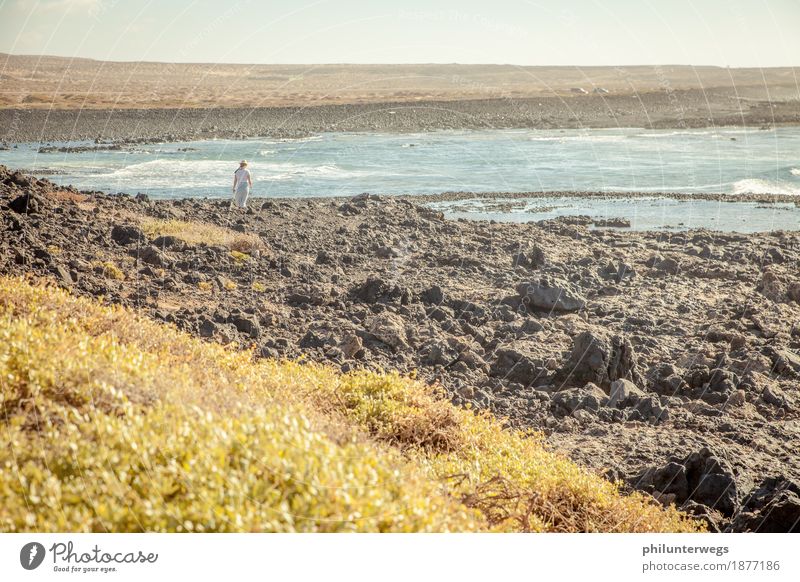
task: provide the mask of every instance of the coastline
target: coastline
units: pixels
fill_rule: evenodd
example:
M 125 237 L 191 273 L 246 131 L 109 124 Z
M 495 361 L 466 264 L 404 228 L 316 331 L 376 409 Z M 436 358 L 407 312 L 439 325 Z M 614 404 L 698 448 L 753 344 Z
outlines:
M 127 143 L 225 138 L 272 137 L 295 138 L 327 132 L 381 132 L 404 133 L 456 129 L 557 129 L 639 127 L 651 129 L 720 127 L 729 126 L 758 128 L 800 124 L 800 101 L 753 101 L 737 98 L 729 91 L 684 90 L 613 95 L 593 95 L 401 102 L 374 102 L 350 104 L 240 108 L 98 109 L 0 109 L 0 143 L 96 140 Z
M 580 463 L 667 503 L 684 504 L 714 528 L 740 531 L 766 511 L 781 488 L 800 481 L 800 466 L 791 446 L 800 437 L 798 379 L 800 375 L 800 231 L 740 234 L 698 230 L 677 233 L 594 230 L 566 219 L 523 224 L 449 220 L 411 198 L 363 196 L 353 198 L 253 199 L 247 212 L 230 211 L 228 200 L 154 200 L 64 188 L 1 168 L 0 215 L 6 227 L 0 233 L 0 273 L 47 278 L 77 295 L 100 297 L 214 342 L 249 347 L 264 358 L 303 358 L 342 369 L 392 369 L 441 386 L 454 403 L 507 418 L 513 426 L 544 431 L 550 446 Z M 670 490 L 658 477 L 669 464 L 717 467 L 710 496 Z M 220 234 L 261 244 L 260 252 L 232 253 L 229 244 L 212 239 Z M 185 241 L 197 228 L 198 239 Z
M 556 197 L 564 198 L 629 199 L 661 198 L 684 201 L 698 200 L 733 203 L 753 202 L 758 203 L 792 203 L 800 207 L 800 196 L 789 194 L 767 193 L 716 193 L 700 192 L 690 193 L 653 191 L 652 192 L 550 191 L 508 192 L 467 192 L 456 191 L 433 194 L 395 195 L 391 197 L 418 202 L 455 202 L 467 200 L 511 200 L 549 198 Z

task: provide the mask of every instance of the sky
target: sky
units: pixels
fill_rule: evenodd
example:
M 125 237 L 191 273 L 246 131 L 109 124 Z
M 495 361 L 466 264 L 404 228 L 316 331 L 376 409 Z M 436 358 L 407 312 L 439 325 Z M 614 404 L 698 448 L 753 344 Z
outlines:
M 743 67 L 800 66 L 800 0 L 259 0 L 0 0 L 0 52 L 130 61 L 253 63 L 484 63 L 524 65 L 583 65 L 687 64 Z

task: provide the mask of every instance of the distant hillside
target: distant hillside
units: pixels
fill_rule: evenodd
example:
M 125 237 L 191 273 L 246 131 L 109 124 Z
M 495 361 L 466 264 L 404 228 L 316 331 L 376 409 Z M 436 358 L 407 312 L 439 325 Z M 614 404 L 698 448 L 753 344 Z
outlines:
M 0 108 L 59 108 L 246 107 L 261 106 L 474 99 L 479 98 L 515 98 L 553 95 L 578 96 L 584 91 L 618 94 L 672 90 L 726 89 L 739 98 L 783 100 L 800 97 L 800 72 L 797 68 L 735 69 L 706 66 L 695 67 L 682 65 L 603 67 L 524 67 L 507 65 L 428 64 L 376 65 L 331 64 L 325 65 L 272 65 L 129 62 L 108 62 L 89 59 L 46 56 L 11 55 L 0 53 Z

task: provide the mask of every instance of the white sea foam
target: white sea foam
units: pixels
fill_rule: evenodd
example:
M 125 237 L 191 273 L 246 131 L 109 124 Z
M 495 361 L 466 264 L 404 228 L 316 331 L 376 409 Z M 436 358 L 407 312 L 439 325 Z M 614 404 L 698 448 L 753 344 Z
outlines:
M 800 176 L 800 168 L 791 168 L 790 171 L 791 174 L 796 176 Z
M 286 162 L 278 163 L 261 163 L 251 168 L 255 180 L 276 181 L 282 181 L 307 178 L 330 179 L 336 179 L 367 176 L 371 172 L 360 170 L 346 170 L 334 164 L 309 165 Z
M 560 135 L 556 136 L 538 136 L 529 138 L 530 141 L 555 142 L 597 142 L 601 143 L 620 142 L 627 138 L 623 135 L 575 135 L 571 136 L 567 135 Z
M 172 189 L 186 187 L 211 187 L 228 184 L 232 179 L 236 164 L 229 161 L 211 160 L 158 159 L 127 165 L 103 177 L 109 180 L 121 189 L 148 188 L 161 188 Z
M 772 194 L 795 195 L 800 195 L 800 187 L 784 182 L 774 181 L 759 179 L 744 179 L 738 181 L 733 184 L 733 192 L 736 194 Z
M 676 131 L 666 131 L 651 133 L 642 133 L 631 136 L 637 138 L 641 137 L 648 138 L 663 138 L 679 136 L 700 136 L 711 135 L 712 131 L 704 131 L 700 130 L 694 131 L 684 131 L 678 130 Z

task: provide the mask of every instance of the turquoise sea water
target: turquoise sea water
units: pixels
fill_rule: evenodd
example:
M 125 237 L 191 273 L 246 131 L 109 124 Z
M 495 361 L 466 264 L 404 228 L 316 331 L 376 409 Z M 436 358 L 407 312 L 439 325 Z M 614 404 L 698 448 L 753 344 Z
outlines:
M 800 195 L 800 128 L 789 127 L 767 130 L 727 128 L 687 130 L 653 130 L 637 129 L 444 131 L 418 134 L 330 133 L 297 140 L 263 139 L 221 140 L 135 145 L 120 151 L 53 152 L 38 153 L 39 144 L 21 144 L 15 149 L 0 151 L 0 163 L 34 171 L 58 183 L 112 192 L 146 193 L 152 197 L 229 197 L 233 173 L 240 159 L 248 158 L 255 183 L 254 196 L 346 196 L 363 192 L 427 194 L 448 191 L 494 192 L 559 191 L 594 191 L 776 193 Z M 585 201 L 586 213 L 596 213 L 598 203 L 612 213 L 668 214 L 661 219 L 648 219 L 645 223 L 659 222 L 663 226 L 686 222 L 671 214 L 685 212 L 686 206 L 666 207 L 639 201 L 608 208 L 609 201 Z M 520 212 L 513 216 L 502 212 L 494 218 L 519 220 L 536 213 Z M 701 214 L 710 210 L 696 202 L 693 207 Z M 477 204 L 466 215 L 486 212 Z M 759 214 L 756 207 L 735 211 Z
M 485 200 L 477 199 L 432 203 L 432 207 L 443 211 L 451 218 L 494 220 L 506 222 L 523 222 L 536 221 L 566 216 L 589 216 L 595 219 L 604 219 L 627 218 L 633 230 L 654 230 L 677 231 L 698 228 L 706 228 L 720 231 L 745 233 L 800 229 L 800 208 L 792 203 L 727 202 L 723 200 L 679 199 L 660 197 L 614 198 L 608 199 L 547 196 L 528 199 L 507 200 L 499 199 Z

